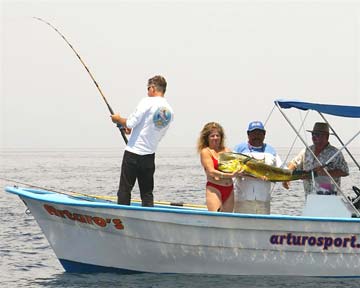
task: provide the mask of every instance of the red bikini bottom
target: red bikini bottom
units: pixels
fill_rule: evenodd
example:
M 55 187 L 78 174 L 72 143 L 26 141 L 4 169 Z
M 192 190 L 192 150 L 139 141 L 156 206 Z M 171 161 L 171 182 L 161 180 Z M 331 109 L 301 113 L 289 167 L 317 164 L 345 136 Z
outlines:
M 210 186 L 218 190 L 221 194 L 222 201 L 223 203 L 228 199 L 230 195 L 233 190 L 233 185 L 228 186 L 224 186 L 212 183 L 213 182 L 207 182 L 206 185 L 206 187 Z

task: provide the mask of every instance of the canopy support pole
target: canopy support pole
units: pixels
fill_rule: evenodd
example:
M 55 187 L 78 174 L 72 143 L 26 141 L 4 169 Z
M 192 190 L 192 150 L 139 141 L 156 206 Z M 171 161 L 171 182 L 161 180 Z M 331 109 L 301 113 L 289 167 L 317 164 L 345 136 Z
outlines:
M 360 133 L 360 131 L 351 139 L 347 142 L 349 143 L 344 144 L 340 137 L 338 135 L 327 120 L 321 112 L 318 112 L 323 119 L 329 126 L 334 135 L 338 140 L 341 144 L 342 145 L 341 149 L 328 160 L 326 164 L 327 164 L 339 153 L 340 153 L 341 150 L 345 149 L 350 157 L 351 157 L 354 162 L 359 169 L 360 171 L 360 166 L 359 164 L 348 149 L 347 146 L 350 142 L 356 138 Z
M 297 135 L 306 147 L 307 151 L 308 149 L 312 155 L 317 162 L 322 166 L 322 164 L 319 159 L 318 159 L 314 153 L 307 144 L 305 140 L 303 139 L 294 126 L 286 115 L 282 110 L 278 103 L 276 101 L 275 103 L 281 113 L 285 119 L 289 124 L 293 130 Z M 332 182 L 340 192 L 345 200 L 353 210 L 353 212 L 358 216 L 356 217 L 360 217 L 360 211 L 356 209 L 352 202 L 344 193 L 331 176 L 327 170 L 328 169 L 324 169 L 325 172 Z

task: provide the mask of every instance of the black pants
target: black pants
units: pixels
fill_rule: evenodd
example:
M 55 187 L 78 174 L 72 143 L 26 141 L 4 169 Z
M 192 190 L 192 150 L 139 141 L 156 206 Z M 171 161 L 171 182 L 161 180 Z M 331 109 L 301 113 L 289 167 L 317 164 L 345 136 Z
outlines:
M 153 176 L 155 171 L 155 154 L 143 155 L 138 155 L 125 150 L 122 162 L 120 181 L 119 189 L 117 194 L 118 198 L 118 204 L 130 205 L 131 197 L 131 192 L 135 183 L 136 179 L 138 180 L 139 189 L 142 202 L 142 206 L 153 206 L 153 196 L 154 180 Z

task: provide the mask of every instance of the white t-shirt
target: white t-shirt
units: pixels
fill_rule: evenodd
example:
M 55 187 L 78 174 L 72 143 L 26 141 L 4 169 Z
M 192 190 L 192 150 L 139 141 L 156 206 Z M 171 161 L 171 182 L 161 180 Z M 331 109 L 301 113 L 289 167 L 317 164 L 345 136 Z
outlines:
M 160 96 L 156 96 L 154 97 L 147 97 L 141 100 L 133 113 L 127 118 L 126 125 L 127 127 L 133 129 L 125 149 L 125 150 L 140 155 L 146 155 L 155 153 L 158 143 L 165 134 L 170 125 L 174 117 L 174 114 L 172 109 L 165 98 Z

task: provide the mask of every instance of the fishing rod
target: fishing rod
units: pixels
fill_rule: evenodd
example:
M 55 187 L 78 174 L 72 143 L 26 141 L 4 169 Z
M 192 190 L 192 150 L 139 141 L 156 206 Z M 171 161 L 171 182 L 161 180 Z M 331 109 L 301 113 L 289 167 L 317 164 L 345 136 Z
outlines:
M 73 47 L 72 45 L 66 38 L 57 28 L 47 21 L 46 21 L 41 18 L 37 17 L 33 17 L 33 18 L 42 22 L 46 24 L 56 31 L 69 46 L 73 51 L 84 67 L 93 81 L 95 85 L 100 93 L 105 103 L 106 104 L 111 115 L 115 115 L 113 110 L 109 104 L 105 96 L 100 87 L 95 79 L 87 66 L 78 53 Z M 125 134 L 125 130 L 123 126 L 119 124 L 116 125 L 119 129 L 125 144 L 127 144 L 128 140 Z

